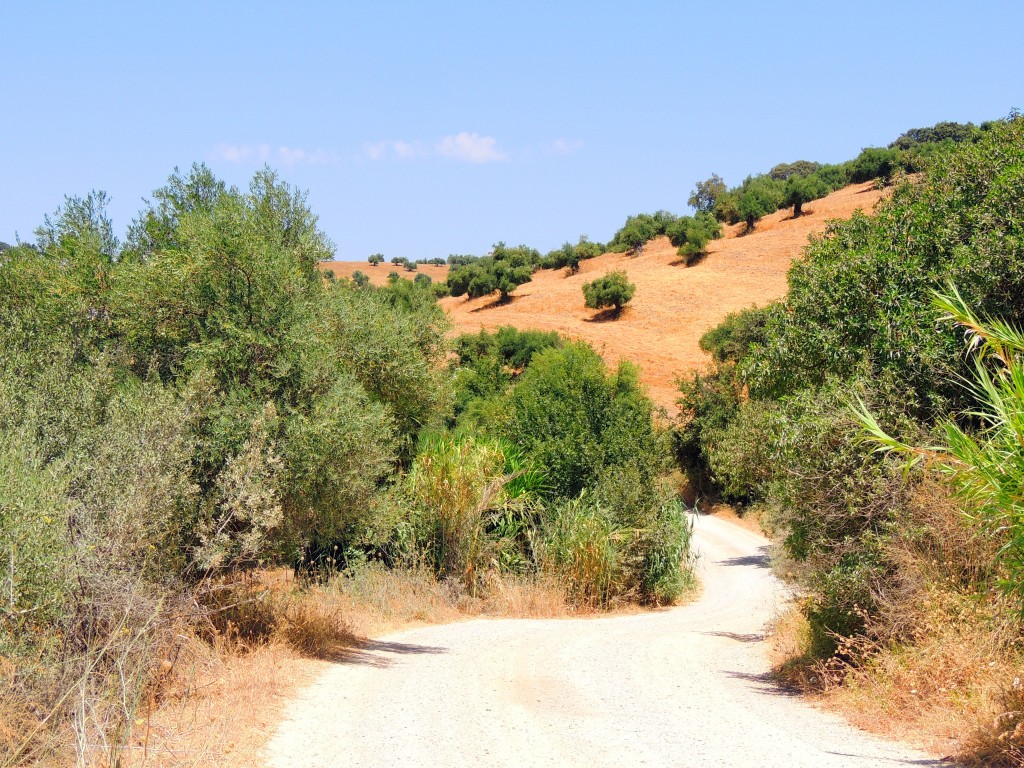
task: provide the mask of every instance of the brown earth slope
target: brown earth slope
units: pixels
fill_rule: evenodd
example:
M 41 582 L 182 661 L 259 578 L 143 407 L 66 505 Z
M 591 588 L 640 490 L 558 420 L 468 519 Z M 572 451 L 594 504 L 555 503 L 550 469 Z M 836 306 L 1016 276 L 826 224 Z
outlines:
M 494 296 L 479 299 L 447 298 L 440 303 L 449 313 L 457 332 L 474 332 L 504 325 L 554 331 L 591 343 L 612 366 L 624 358 L 639 364 L 642 378 L 655 402 L 672 411 L 676 395 L 675 381 L 681 374 L 703 367 L 709 358 L 697 345 L 702 334 L 719 323 L 728 313 L 775 300 L 785 295 L 787 273 L 792 260 L 800 255 L 809 235 L 822 231 L 828 219 L 850 217 L 857 208 L 869 212 L 883 194 L 870 183 L 849 186 L 804 207 L 804 215 L 794 220 L 790 208 L 761 219 L 754 232 L 743 236 L 744 224 L 726 227 L 723 239 L 711 243 L 706 257 L 694 265 L 683 267 L 666 237 L 648 243 L 639 257 L 613 253 L 582 262 L 579 274 L 567 276 L 564 270 L 541 270 L 534 274 L 533 281 L 518 288 L 509 303 L 498 305 Z M 613 270 L 625 270 L 637 287 L 635 297 L 616 320 L 609 320 L 584 306 L 582 284 Z M 360 268 L 376 285 L 384 282 L 393 265 L 338 262 L 327 264 L 341 278 Z M 436 280 L 444 279 L 447 267 L 419 267 Z M 416 274 L 398 270 L 402 278 Z

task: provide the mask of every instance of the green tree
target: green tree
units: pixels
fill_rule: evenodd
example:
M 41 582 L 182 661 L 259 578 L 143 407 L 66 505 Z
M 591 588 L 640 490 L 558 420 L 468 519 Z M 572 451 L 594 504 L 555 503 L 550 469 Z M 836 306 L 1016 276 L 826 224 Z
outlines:
M 716 174 L 712 174 L 708 179 L 698 182 L 687 201 L 689 205 L 699 212 L 711 212 L 715 207 L 716 201 L 728 191 L 724 180 Z
M 790 175 L 786 181 L 783 198 L 783 206 L 793 206 L 793 218 L 799 217 L 802 213 L 803 204 L 822 197 L 828 194 L 830 190 L 826 183 L 816 175 L 805 176 L 795 175 Z
M 582 288 L 585 300 L 585 307 L 596 309 L 611 307 L 618 313 L 626 303 L 632 299 L 635 293 L 636 286 L 629 282 L 627 274 L 623 271 L 613 271 L 603 276 L 584 284 Z
M 694 217 L 684 216 L 679 218 L 667 227 L 666 233 L 672 244 L 677 247 L 677 253 L 687 265 L 696 257 L 705 252 L 708 244 L 711 240 L 721 237 L 721 225 L 710 212 L 700 212 Z
M 740 218 L 746 222 L 748 232 L 753 231 L 757 220 L 779 209 L 782 204 L 782 184 L 766 176 L 750 177 L 744 183 L 738 192 L 738 211 Z
M 900 154 L 898 150 L 885 148 L 865 148 L 852 163 L 851 182 L 858 183 L 878 179 L 888 183 L 893 175 L 900 167 Z
M 771 169 L 768 174 L 770 178 L 781 181 L 785 181 L 794 176 L 809 176 L 815 173 L 822 167 L 820 163 L 804 160 L 799 160 L 792 163 L 782 163 L 778 164 Z
M 370 279 L 366 274 L 359 270 L 355 270 L 352 275 L 352 281 L 355 286 L 361 288 L 367 288 L 370 284 Z
M 371 266 L 376 266 L 384 261 L 383 255 L 379 253 L 374 253 L 376 254 L 372 254 L 368 257 L 368 261 Z

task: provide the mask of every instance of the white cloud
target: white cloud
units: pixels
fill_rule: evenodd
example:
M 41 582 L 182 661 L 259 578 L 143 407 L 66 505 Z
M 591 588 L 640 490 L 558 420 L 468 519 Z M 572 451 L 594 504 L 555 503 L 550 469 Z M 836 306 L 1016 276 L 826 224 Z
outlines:
M 551 154 L 560 155 L 570 155 L 582 149 L 584 145 L 583 141 L 574 139 L 559 138 L 552 141 L 548 146 L 548 150 Z
M 415 159 L 431 157 L 440 157 L 446 159 L 480 164 L 508 160 L 507 154 L 499 149 L 495 138 L 468 132 L 444 136 L 434 142 L 429 144 L 419 140 L 387 140 L 364 144 L 363 155 L 370 160 L 399 159 Z
M 339 158 L 336 153 L 320 148 L 311 151 L 303 148 L 283 146 L 272 148 L 269 144 L 241 145 L 223 143 L 215 146 L 212 152 L 213 159 L 235 164 L 258 163 L 279 163 L 290 167 L 298 164 L 319 165 L 338 162 Z
M 415 141 L 411 142 L 402 140 L 387 140 L 364 145 L 364 155 L 373 161 L 393 157 L 404 159 L 410 159 L 423 156 L 425 152 L 421 142 Z
M 443 137 L 435 146 L 436 151 L 443 157 L 473 163 L 486 163 L 502 161 L 507 159 L 507 155 L 497 148 L 497 141 L 494 137 L 482 136 L 476 133 L 460 132 L 460 133 Z

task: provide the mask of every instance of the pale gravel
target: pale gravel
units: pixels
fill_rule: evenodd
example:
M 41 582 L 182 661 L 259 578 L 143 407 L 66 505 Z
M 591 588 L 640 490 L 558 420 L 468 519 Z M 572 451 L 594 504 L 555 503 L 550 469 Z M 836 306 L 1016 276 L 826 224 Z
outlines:
M 352 663 L 334 665 L 293 701 L 264 755 L 272 768 L 355 766 L 585 766 L 589 768 L 642 766 L 823 768 L 944 765 L 940 760 L 862 732 L 837 717 L 784 692 L 769 681 L 763 632 L 788 596 L 783 586 L 771 576 L 766 560 L 767 539 L 717 518 L 699 517 L 694 526 L 703 591 L 699 600 L 683 607 L 651 613 L 595 619 L 541 620 L 481 620 L 423 628 L 382 637 Z

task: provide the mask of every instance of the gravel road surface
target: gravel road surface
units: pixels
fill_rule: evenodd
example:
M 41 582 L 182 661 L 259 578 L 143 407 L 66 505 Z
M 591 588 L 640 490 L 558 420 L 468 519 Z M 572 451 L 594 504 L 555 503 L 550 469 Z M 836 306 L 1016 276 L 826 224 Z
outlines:
M 589 768 L 639 766 L 827 768 L 838 767 L 938 766 L 944 763 L 911 749 L 873 737 L 773 686 L 768 680 L 763 630 L 787 596 L 766 566 L 766 539 L 720 519 L 702 516 L 695 521 L 695 541 L 703 590 L 700 600 L 682 607 L 653 613 L 604 618 L 553 620 L 481 620 L 422 628 L 391 635 L 370 643 L 352 662 L 334 665 L 292 702 L 265 755 L 272 768 L 411 766 L 585 766 Z

